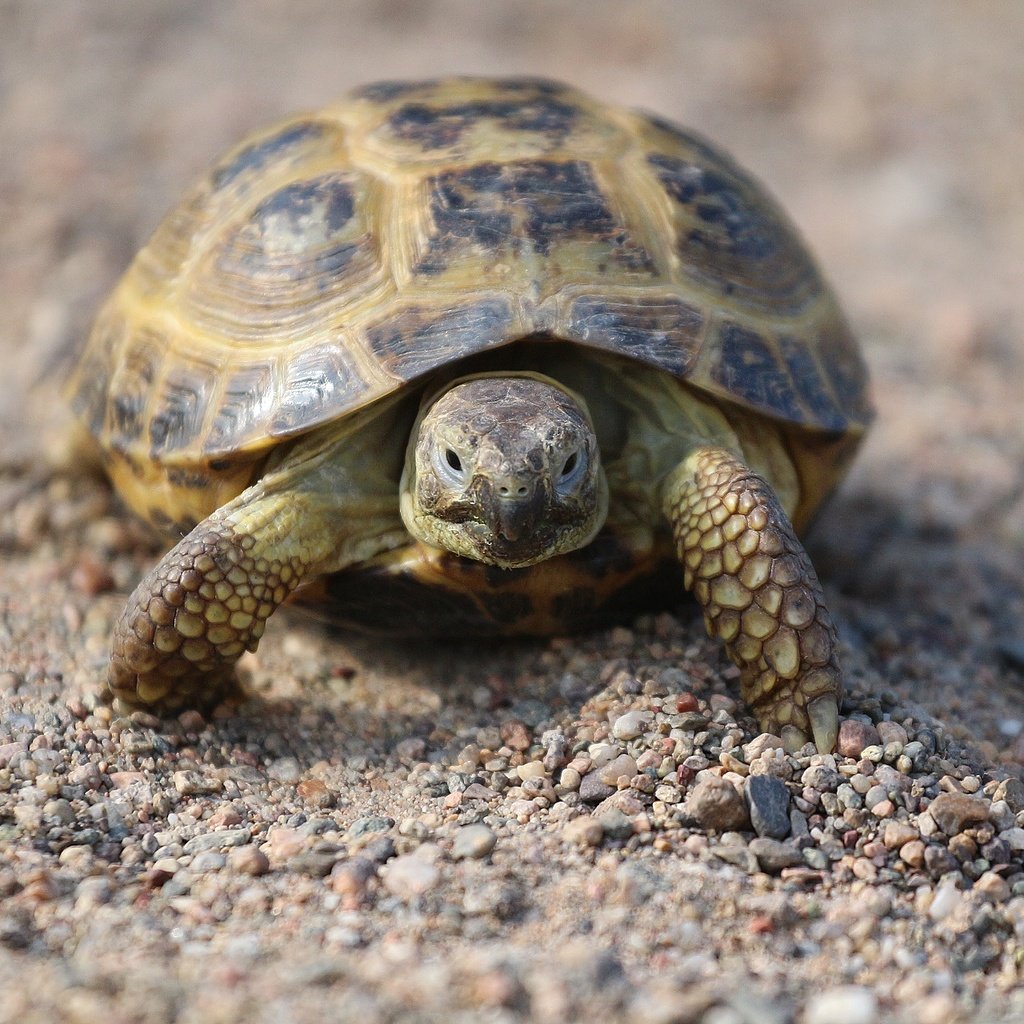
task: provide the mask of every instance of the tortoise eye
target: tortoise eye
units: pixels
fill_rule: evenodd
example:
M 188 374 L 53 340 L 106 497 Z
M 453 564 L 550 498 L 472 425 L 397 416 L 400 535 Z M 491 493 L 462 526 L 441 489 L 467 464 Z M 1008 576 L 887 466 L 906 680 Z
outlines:
M 445 458 L 447 463 L 455 472 L 462 472 L 462 463 L 457 453 L 453 449 L 448 448 L 445 453 Z
M 569 455 L 564 464 L 561 471 L 560 476 L 563 479 L 571 475 L 577 464 L 578 460 L 578 452 L 574 452 Z

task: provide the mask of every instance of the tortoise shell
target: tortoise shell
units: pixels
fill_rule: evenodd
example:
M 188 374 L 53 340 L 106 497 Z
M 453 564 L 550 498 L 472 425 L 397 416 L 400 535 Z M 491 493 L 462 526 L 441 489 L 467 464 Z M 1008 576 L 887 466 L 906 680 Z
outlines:
M 113 462 L 124 462 L 140 484 L 159 479 L 199 487 L 210 475 L 227 474 L 221 491 L 239 490 L 233 467 L 256 460 L 275 444 L 350 414 L 456 361 L 532 336 L 574 343 L 641 361 L 712 395 L 778 422 L 797 437 L 807 432 L 830 441 L 813 450 L 830 481 L 841 446 L 859 436 L 870 417 L 863 362 L 830 291 L 789 220 L 753 179 L 704 139 L 655 117 L 606 105 L 568 87 L 541 79 L 466 79 L 378 84 L 358 89 L 336 104 L 253 135 L 219 160 L 162 222 L 101 311 L 72 380 L 73 404 Z

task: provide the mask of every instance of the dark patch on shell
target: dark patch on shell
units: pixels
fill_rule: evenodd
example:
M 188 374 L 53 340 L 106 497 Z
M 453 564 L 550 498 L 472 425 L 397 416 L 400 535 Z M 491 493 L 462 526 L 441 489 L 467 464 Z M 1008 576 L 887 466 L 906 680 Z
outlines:
M 136 379 L 132 388 L 122 383 L 118 390 L 111 394 L 109 400 L 109 428 L 114 448 L 122 449 L 136 439 L 141 434 L 148 394 L 148 382 L 143 379 Z
M 427 585 L 413 575 L 387 572 L 375 567 L 358 568 L 330 575 L 322 581 L 323 594 L 317 595 L 316 610 L 331 621 L 375 633 L 412 636 L 429 635 L 435 637 L 470 635 L 479 632 L 484 617 L 478 604 L 470 595 L 458 590 Z
M 727 294 L 740 293 L 747 302 L 762 307 L 766 302 L 774 308 L 795 309 L 818 290 L 816 270 L 787 224 L 751 180 L 723 166 L 703 166 L 663 154 L 652 154 L 647 158 L 671 198 L 688 212 L 677 236 L 677 251 L 686 272 L 719 288 Z
M 829 375 L 832 386 L 842 407 L 853 421 L 863 423 L 869 422 L 873 414 L 867 392 L 867 369 L 856 343 L 844 322 L 831 327 L 826 337 L 820 343 L 821 356 L 825 372 Z
M 195 279 L 197 305 L 208 306 L 216 316 L 223 310 L 247 311 L 249 323 L 273 316 L 275 330 L 289 317 L 307 316 L 316 301 L 364 285 L 379 268 L 376 244 L 358 215 L 352 175 L 335 172 L 286 185 L 266 198 L 242 225 L 230 233 L 219 245 L 209 274 Z
M 374 354 L 386 370 L 400 380 L 410 380 L 462 356 L 485 350 L 489 346 L 503 343 L 507 338 L 512 315 L 510 301 L 504 298 L 490 298 L 462 307 L 441 310 L 412 306 L 401 309 L 395 316 L 367 330 L 367 338 Z
M 168 467 L 167 472 L 167 480 L 175 486 L 193 490 L 207 490 L 213 481 L 203 467 L 197 470 L 175 467 Z
M 266 401 L 273 387 L 273 373 L 271 365 L 259 364 L 244 367 L 233 372 L 226 386 L 204 445 L 206 451 L 219 451 L 247 436 L 254 430 L 263 428 Z
M 726 323 L 721 329 L 721 351 L 712 372 L 715 379 L 728 394 L 745 400 L 754 407 L 770 410 L 798 422 L 804 418 L 793 391 L 792 375 L 778 363 L 774 348 L 764 338 L 750 330 L 733 323 Z
M 248 276 L 281 279 L 325 278 L 342 273 L 359 247 L 347 238 L 342 241 L 331 236 L 340 235 L 355 211 L 351 185 L 340 174 L 327 174 L 311 180 L 292 183 L 275 192 L 260 204 L 232 242 L 230 251 L 248 271 Z
M 561 143 L 572 130 L 580 115 L 579 109 L 570 103 L 548 96 L 525 98 L 519 96 L 514 99 L 489 99 L 436 106 L 421 102 L 406 103 L 392 114 L 387 123 L 396 137 L 416 143 L 426 149 L 445 149 L 458 143 L 466 132 L 485 119 L 499 121 L 502 131 L 537 133 L 543 135 L 554 145 Z
M 610 239 L 622 230 L 594 179 L 588 163 L 581 161 L 532 160 L 506 163 L 487 162 L 437 175 L 431 182 L 431 211 L 434 227 L 425 252 L 415 269 L 427 273 L 444 272 L 453 254 L 471 244 L 481 255 L 492 258 L 510 247 L 518 254 L 522 243 L 527 241 L 535 251 L 547 256 L 552 245 L 576 238 Z M 650 263 L 646 252 L 633 257 Z M 624 234 L 618 246 L 626 249 L 628 241 Z
M 152 417 L 149 427 L 149 437 L 152 456 L 156 458 L 165 451 L 186 447 L 201 429 L 205 408 L 203 398 L 196 385 L 195 375 L 174 374 L 166 381 L 160 404 Z
M 355 98 L 368 100 L 374 102 L 386 102 L 407 95 L 420 93 L 435 88 L 441 80 L 437 79 L 415 81 L 399 80 L 383 80 L 378 82 L 370 83 L 359 88 L 352 93 Z
M 414 562 L 400 569 L 373 562 L 322 578 L 297 599 L 311 605 L 317 615 L 339 624 L 384 635 L 430 638 L 509 635 L 566 635 L 629 619 L 640 611 L 668 608 L 683 597 L 682 571 L 674 559 L 651 559 L 638 574 L 636 558 L 632 553 L 616 574 L 624 549 L 611 531 L 602 531 L 594 542 L 573 555 L 567 567 L 573 579 L 552 591 L 550 568 L 546 563 L 520 570 L 489 572 L 492 568 L 454 555 L 446 556 L 442 576 Z M 596 583 L 593 587 L 578 575 L 582 572 Z M 591 563 L 595 560 L 604 567 L 598 571 Z
M 101 436 L 103 430 L 106 413 L 110 380 L 110 343 L 105 341 L 101 344 L 94 339 L 86 351 L 78 368 L 72 400 L 72 406 L 77 415 L 81 416 L 93 436 Z
M 552 600 L 552 612 L 557 620 L 569 622 L 587 618 L 593 615 L 596 604 L 596 594 L 593 589 L 584 587 L 573 587 L 562 593 L 554 596 Z
M 820 374 L 817 364 L 808 346 L 798 339 L 783 335 L 779 340 L 780 349 L 793 385 L 797 389 L 804 404 L 812 414 L 815 425 L 827 430 L 842 430 L 848 426 L 846 418 L 837 406 Z
M 702 160 L 709 164 L 716 165 L 721 163 L 723 159 L 723 153 L 707 139 L 698 133 L 684 128 L 668 120 L 657 115 L 644 112 L 641 116 L 645 118 L 650 125 L 666 135 L 675 143 L 688 150 Z
M 270 162 L 279 158 L 298 144 L 321 137 L 325 131 L 325 125 L 315 122 L 300 122 L 287 125 L 277 133 L 245 148 L 238 153 L 227 163 L 215 169 L 211 176 L 213 186 L 216 191 L 222 189 L 244 173 L 261 169 Z
M 700 346 L 705 320 L 699 309 L 674 297 L 667 297 L 608 300 L 597 296 L 581 296 L 573 301 L 569 321 L 565 330 L 570 339 L 619 353 L 659 367 L 678 377 L 686 376 Z
M 491 593 L 480 593 L 479 598 L 487 613 L 499 628 L 505 625 L 510 625 L 530 615 L 533 610 L 533 602 L 527 594 L 515 592 L 503 592 L 498 591 Z
M 275 192 L 258 207 L 253 217 L 267 230 L 273 217 L 284 217 L 294 232 L 299 232 L 313 220 L 319 221 L 329 233 L 337 232 L 348 222 L 354 211 L 352 189 L 341 175 L 329 174 L 314 179 L 292 183 Z

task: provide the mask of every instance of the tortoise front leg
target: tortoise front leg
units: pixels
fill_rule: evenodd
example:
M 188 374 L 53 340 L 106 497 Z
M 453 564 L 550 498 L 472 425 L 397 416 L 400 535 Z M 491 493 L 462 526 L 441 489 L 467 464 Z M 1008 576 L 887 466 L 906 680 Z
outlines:
M 306 528 L 306 522 L 317 523 L 315 496 L 298 492 L 266 494 L 261 481 L 211 515 L 178 543 L 136 587 L 114 629 L 108 683 L 113 694 L 129 702 L 170 709 L 193 704 L 210 704 L 233 677 L 233 665 L 245 650 L 255 650 L 269 616 L 310 573 L 317 570 L 327 554 L 328 530 Z
M 702 604 L 708 634 L 722 639 L 731 658 L 740 667 L 742 695 L 764 730 L 780 735 L 789 750 L 799 749 L 811 736 L 821 753 L 833 750 L 838 734 L 838 706 L 842 692 L 836 630 L 825 604 L 822 589 L 809 559 L 770 486 L 728 451 L 710 446 L 693 451 L 667 480 L 664 505 L 685 571 L 685 584 Z

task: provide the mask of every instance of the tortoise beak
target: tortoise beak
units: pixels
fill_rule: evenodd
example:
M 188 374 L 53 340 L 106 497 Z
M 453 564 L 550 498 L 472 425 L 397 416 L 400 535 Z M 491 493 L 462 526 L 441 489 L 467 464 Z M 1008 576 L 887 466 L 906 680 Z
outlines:
M 536 487 L 530 495 L 522 497 L 499 497 L 494 501 L 492 526 L 496 535 L 508 542 L 515 543 L 532 534 L 542 518 L 546 505 L 545 498 L 541 488 Z

